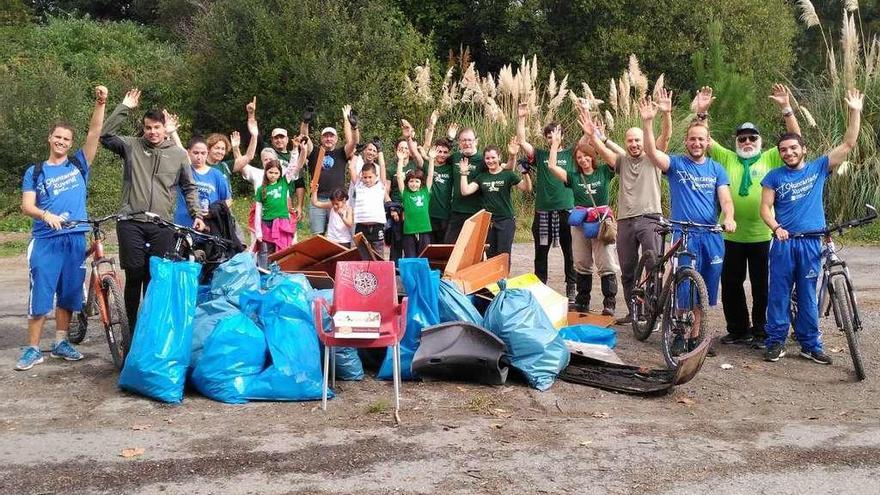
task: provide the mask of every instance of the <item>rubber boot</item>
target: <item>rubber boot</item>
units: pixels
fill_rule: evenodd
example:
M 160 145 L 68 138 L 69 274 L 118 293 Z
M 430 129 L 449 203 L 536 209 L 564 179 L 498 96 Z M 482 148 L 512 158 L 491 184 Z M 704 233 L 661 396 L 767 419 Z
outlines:
M 592 284 L 592 274 L 584 274 L 576 273 L 576 292 L 574 310 L 580 312 L 588 312 L 590 303 L 590 295 Z
M 604 297 L 603 302 L 603 315 L 613 315 L 616 308 L 617 282 L 615 274 L 609 274 L 601 277 L 600 284 L 601 282 L 601 290 Z

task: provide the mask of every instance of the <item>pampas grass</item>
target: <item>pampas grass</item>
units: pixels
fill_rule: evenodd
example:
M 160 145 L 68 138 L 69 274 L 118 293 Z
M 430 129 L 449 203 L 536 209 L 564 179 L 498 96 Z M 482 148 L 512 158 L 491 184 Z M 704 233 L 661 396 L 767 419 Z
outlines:
M 812 27 L 820 25 L 820 21 L 814 6 L 809 0 L 798 0 L 796 3 L 797 7 L 801 10 L 801 14 L 799 18 L 805 25 L 808 29 Z

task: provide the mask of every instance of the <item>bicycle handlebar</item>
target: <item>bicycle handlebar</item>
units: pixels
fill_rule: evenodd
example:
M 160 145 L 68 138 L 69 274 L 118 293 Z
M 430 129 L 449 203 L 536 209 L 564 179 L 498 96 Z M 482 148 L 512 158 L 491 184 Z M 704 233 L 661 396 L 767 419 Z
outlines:
M 190 227 L 176 224 L 163 219 L 157 214 L 151 212 L 144 211 L 140 212 L 135 212 L 128 215 L 130 217 L 137 215 L 143 215 L 151 222 L 167 228 L 171 229 L 180 233 L 187 233 L 201 238 L 213 243 L 218 244 L 224 247 L 228 247 L 232 246 L 230 241 L 221 237 L 211 234 L 199 231 Z
M 123 216 L 115 213 L 103 217 L 86 219 L 87 220 L 68 220 L 61 223 L 62 228 L 71 228 L 76 226 L 85 224 L 97 227 L 101 224 L 109 220 L 122 218 Z
M 822 237 L 830 235 L 834 233 L 841 234 L 847 229 L 858 227 L 873 222 L 878 216 L 878 211 L 871 205 L 866 203 L 867 216 L 852 220 L 839 224 L 829 226 L 823 229 L 816 230 L 792 234 L 789 234 L 789 238 Z
M 704 224 L 688 221 L 679 221 L 666 218 L 661 215 L 650 214 L 646 214 L 642 216 L 656 221 L 661 227 L 669 229 L 675 226 L 681 227 L 685 230 L 693 228 L 708 230 L 714 232 L 719 233 L 724 231 L 723 226 L 716 224 Z

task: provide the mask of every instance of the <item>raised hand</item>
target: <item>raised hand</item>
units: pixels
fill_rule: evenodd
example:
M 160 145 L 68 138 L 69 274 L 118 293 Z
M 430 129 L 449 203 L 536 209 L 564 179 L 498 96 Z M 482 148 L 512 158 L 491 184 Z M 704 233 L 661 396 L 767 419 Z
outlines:
M 345 104 L 342 108 L 343 115 L 343 119 L 347 120 L 352 108 L 351 105 Z
M 241 137 L 239 132 L 237 131 L 233 131 L 230 135 L 230 141 L 232 148 L 236 148 L 240 147 L 241 141 Z
M 578 115 L 578 121 L 583 131 L 584 135 L 588 136 L 592 136 L 595 132 L 596 128 L 588 111 L 581 110 Z
M 519 152 L 521 147 L 518 138 L 515 136 L 513 136 L 508 143 L 507 148 L 508 154 L 511 156 L 516 156 Z
M 301 118 L 302 122 L 310 124 L 314 121 L 315 117 L 315 110 L 313 106 L 308 106 L 303 112 Z
M 467 157 L 462 157 L 458 164 L 459 166 L 459 170 L 462 175 L 466 175 L 470 173 L 469 165 L 469 161 Z
M 122 104 L 131 109 L 135 109 L 139 104 L 139 100 L 141 95 L 141 91 L 137 88 L 131 88 L 126 94 L 123 100 Z
M 709 108 L 716 98 L 714 97 L 712 88 L 708 86 L 703 86 L 697 93 L 694 99 L 696 113 L 704 113 L 708 112 Z
M 414 133 L 412 125 L 405 119 L 401 119 L 401 128 L 402 136 L 406 139 L 411 139 Z
M 652 120 L 656 115 L 658 110 L 657 103 L 653 101 L 651 97 L 642 97 L 639 102 L 639 107 L 640 115 L 643 121 Z
M 408 160 L 410 156 L 409 151 L 408 149 L 403 149 L 399 148 L 397 149 L 396 150 L 396 156 L 398 160 L 399 163 L 404 163 Z
M 556 146 L 557 148 L 560 146 L 562 139 L 562 131 L 560 126 L 556 126 L 550 133 L 550 140 L 551 146 Z
M 254 117 L 255 116 L 257 100 L 255 95 L 250 103 L 249 102 L 246 106 L 246 111 L 249 119 Z
M 172 134 L 178 130 L 179 126 L 179 119 L 176 114 L 172 114 L 165 109 L 163 109 L 162 112 L 165 119 L 165 130 L 167 134 Z
M 439 111 L 436 109 L 432 111 L 432 112 L 429 119 L 429 124 L 430 128 L 434 128 L 439 118 Z
M 517 109 L 517 117 L 520 118 L 525 118 L 529 116 L 528 103 L 526 102 L 522 102 L 518 104 Z
M 436 146 L 433 146 L 428 150 L 427 154 L 428 158 L 432 161 L 436 159 L 438 152 Z
M 256 119 L 251 116 L 250 116 L 247 121 L 247 128 L 249 133 L 253 136 L 257 136 L 259 132 L 258 125 Z
M 672 92 L 666 89 L 661 87 L 659 90 L 657 102 L 658 108 L 660 112 L 666 113 L 670 113 L 672 110 Z
M 846 103 L 849 108 L 854 111 L 859 112 L 863 109 L 864 94 L 857 89 L 853 88 L 848 90 L 845 100 Z
M 788 89 L 784 84 L 777 83 L 772 86 L 772 91 L 768 98 L 775 102 L 780 109 L 785 109 L 790 107 L 790 98 Z
M 358 128 L 359 119 L 358 118 L 357 112 L 349 106 L 348 115 L 348 120 L 351 125 L 351 128 L 354 130 Z
M 108 97 L 108 90 L 104 85 L 99 85 L 95 87 L 95 92 L 96 102 L 100 104 L 105 104 Z
M 458 123 L 452 122 L 448 127 L 447 132 L 447 136 L 449 140 L 454 141 L 456 138 L 458 134 L 459 128 L 460 128 Z

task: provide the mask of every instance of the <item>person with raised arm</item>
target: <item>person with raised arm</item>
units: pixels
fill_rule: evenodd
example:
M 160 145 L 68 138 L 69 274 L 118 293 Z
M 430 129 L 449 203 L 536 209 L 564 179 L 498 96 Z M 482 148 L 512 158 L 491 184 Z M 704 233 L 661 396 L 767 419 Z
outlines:
M 336 129 L 331 126 L 326 127 L 321 131 L 320 146 L 324 151 L 322 163 L 317 163 L 319 148 L 314 148 L 308 156 L 308 170 L 312 178 L 318 177 L 318 201 L 328 201 L 330 192 L 337 188 L 345 188 L 345 173 L 349 161 L 355 153 L 356 146 L 360 139 L 359 122 L 357 114 L 349 105 L 345 105 L 342 110 L 343 116 L 343 129 L 345 142 L 343 147 L 337 149 L 338 137 Z M 309 211 L 309 221 L 312 234 L 322 234 L 326 231 L 327 221 L 327 210 L 311 205 Z
M 816 286 L 819 273 L 822 242 L 819 237 L 790 238 L 792 234 L 820 230 L 826 227 L 823 199 L 824 185 L 831 175 L 844 161 L 857 143 L 864 97 L 857 89 L 850 89 L 844 99 L 849 111 L 847 128 L 842 143 L 825 154 L 809 162 L 805 160 L 807 149 L 800 134 L 786 133 L 777 140 L 777 147 L 785 165 L 769 172 L 762 181 L 761 217 L 776 237 L 771 243 L 769 254 L 769 301 L 767 311 L 765 360 L 775 362 L 785 355 L 785 341 L 791 324 L 790 317 L 791 291 L 794 286 L 797 302 L 797 317 L 794 323 L 795 336 L 801 347 L 800 356 L 822 364 L 831 364 L 832 360 L 823 350 L 819 328 Z
M 419 151 L 414 138 L 415 132 L 411 124 L 407 120 L 401 119 L 401 137 L 395 142 L 395 151 L 396 159 L 386 166 L 385 186 L 386 192 L 386 213 L 391 219 L 390 228 L 386 229 L 385 239 L 390 248 L 389 261 L 395 261 L 403 256 L 404 221 L 402 213 L 402 189 L 398 187 L 397 175 L 399 171 L 405 175 L 414 170 L 422 170 L 424 159 Z
M 687 154 L 677 155 L 668 155 L 656 147 L 653 129 L 653 121 L 659 106 L 649 98 L 641 98 L 639 105 L 643 128 L 645 154 L 654 166 L 668 176 L 672 220 L 705 224 L 716 224 L 719 218 L 718 204 L 723 214 L 723 228 L 729 232 L 735 232 L 736 225 L 727 174 L 721 165 L 707 156 L 710 134 L 705 122 L 698 120 L 691 122 L 687 130 L 684 144 Z M 681 265 L 692 263 L 706 283 L 709 306 L 716 306 L 724 252 L 722 234 L 696 229 L 689 233 L 686 249 L 695 256 L 692 261 L 688 255 L 678 259 Z M 679 355 L 692 350 L 699 342 L 700 335 L 688 335 L 686 341 L 684 336 L 677 334 L 671 346 L 673 355 Z M 694 308 L 694 331 L 699 331 L 703 314 L 699 308 Z M 673 243 L 681 236 L 681 232 L 676 228 L 673 234 Z
M 165 113 L 158 110 L 150 110 L 142 117 L 143 137 L 119 136 L 119 130 L 132 111 L 139 105 L 141 91 L 135 88 L 127 92 L 123 100 L 106 119 L 100 140 L 101 145 L 123 158 L 122 213 L 138 213 L 131 218 L 117 222 L 121 266 L 125 272 L 125 305 L 130 328 L 135 329 L 140 300 L 150 280 L 149 261 L 150 256 L 164 256 L 173 250 L 173 232 L 152 222 L 140 212 L 152 212 L 169 222 L 173 221 L 178 191 L 182 189 L 190 216 L 194 219 L 192 225 L 197 230 L 205 229 L 199 205 L 198 190 L 193 180 L 189 157 L 184 149 L 168 138 Z
M 255 116 L 256 106 L 256 97 L 246 105 L 247 126 L 250 137 L 249 144 L 243 156 L 240 151 L 241 138 L 239 131 L 233 131 L 229 137 L 221 133 L 211 133 L 205 139 L 208 148 L 207 165 L 221 172 L 230 182 L 232 173 L 238 173 L 255 158 L 258 138 L 258 129 Z M 230 152 L 234 153 L 232 159 L 225 159 Z
M 23 371 L 43 362 L 40 340 L 47 316 L 54 307 L 56 331 L 51 350 L 51 357 L 72 361 L 80 360 L 84 357 L 66 340 L 73 311 L 82 311 L 85 274 L 86 242 L 84 233 L 90 228 L 86 225 L 68 228 L 63 224 L 67 220 L 84 220 L 88 219 L 86 208 L 87 187 L 91 165 L 97 153 L 100 134 L 108 92 L 106 87 L 98 85 L 95 89 L 95 102 L 85 141 L 82 147 L 72 155 L 68 155 L 74 139 L 74 128 L 66 122 L 56 122 L 50 127 L 47 139 L 49 151 L 48 159 L 27 167 L 22 182 L 21 212 L 33 219 L 32 238 L 27 249 L 29 277 L 27 342 L 15 366 L 16 370 Z
M 602 314 L 613 315 L 616 308 L 617 276 L 620 271 L 615 243 L 607 244 L 595 238 L 590 239 L 585 236 L 581 227 L 570 226 L 577 291 L 575 302 L 575 310 L 581 312 L 589 312 L 592 284 L 594 272 L 600 277 L 600 287 L 603 295 Z M 572 190 L 575 206 L 591 208 L 609 205 L 610 183 L 614 173 L 607 164 L 598 164 L 595 156 L 590 153 L 590 149 L 580 145 L 575 148 L 574 156 L 575 162 L 564 168 L 558 164 L 557 157 L 562 140 L 561 130 L 557 127 L 551 133 L 548 167 L 549 172 L 564 183 L 566 187 Z
M 760 208 L 762 189 L 760 183 L 769 171 L 784 165 L 778 149 L 774 146 L 762 152 L 762 137 L 757 127 L 751 122 L 745 122 L 736 129 L 734 137 L 735 150 L 728 149 L 715 140 L 710 141 L 709 156 L 722 164 L 730 179 L 737 231 L 724 233 L 725 250 L 721 281 L 721 300 L 726 323 L 727 334 L 719 340 L 724 344 L 752 344 L 762 348 L 766 337 L 765 331 L 768 288 L 768 261 L 771 233 L 760 217 Z M 775 84 L 769 97 L 779 108 L 783 116 L 787 132 L 800 134 L 800 128 L 790 104 L 789 91 L 783 84 Z M 696 95 L 694 105 L 698 118 L 708 123 L 708 111 L 715 98 L 711 87 L 703 87 Z M 744 286 L 747 274 L 750 282 L 752 301 L 751 319 L 747 304 Z

